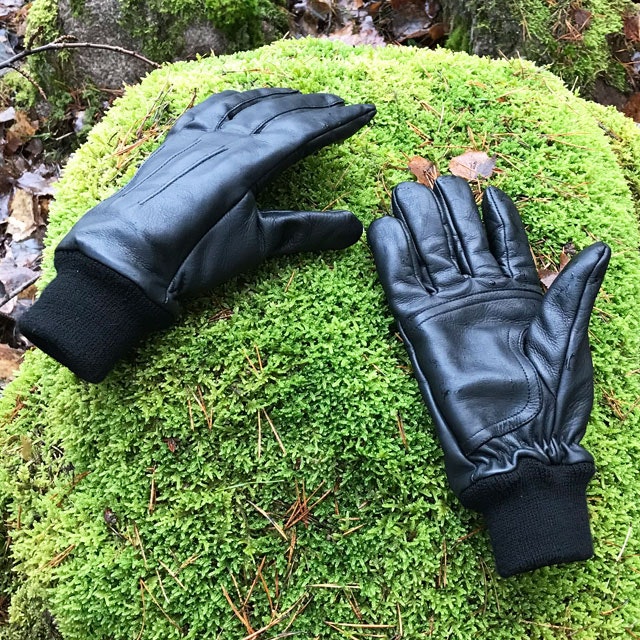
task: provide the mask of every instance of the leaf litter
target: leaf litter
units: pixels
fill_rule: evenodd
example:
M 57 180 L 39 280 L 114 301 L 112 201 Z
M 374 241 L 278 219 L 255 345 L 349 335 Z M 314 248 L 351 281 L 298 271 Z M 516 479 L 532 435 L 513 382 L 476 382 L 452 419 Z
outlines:
M 424 46 L 433 46 L 442 42 L 448 33 L 448 26 L 443 22 L 437 21 L 441 11 L 440 3 L 433 0 L 295 0 L 288 3 L 292 17 L 292 31 L 300 35 L 340 40 L 352 45 L 361 45 L 384 46 L 389 43 L 396 44 L 407 42 Z

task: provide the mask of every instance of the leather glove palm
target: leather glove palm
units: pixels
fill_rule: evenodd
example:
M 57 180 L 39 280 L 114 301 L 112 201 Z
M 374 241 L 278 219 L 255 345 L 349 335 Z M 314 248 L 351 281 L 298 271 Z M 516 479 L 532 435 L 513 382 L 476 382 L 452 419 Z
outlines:
M 590 246 L 569 263 L 543 297 L 522 222 L 512 201 L 501 191 L 489 186 L 482 202 L 484 225 L 480 218 L 470 189 L 464 180 L 450 176 L 438 179 L 433 191 L 415 183 L 401 183 L 393 192 L 393 215 L 373 222 L 368 233 L 379 276 L 411 358 L 420 388 L 432 416 L 444 451 L 449 483 L 464 505 L 485 514 L 499 573 L 506 576 L 545 565 L 587 558 L 593 553 L 584 491 L 594 471 L 592 456 L 580 445 L 592 407 L 593 373 L 587 333 L 590 313 L 609 261 L 610 249 L 601 242 Z
M 254 197 L 265 184 L 283 170 L 322 147 L 349 137 L 374 117 L 374 105 L 345 106 L 342 99 L 332 94 L 303 94 L 290 89 L 258 89 L 245 92 L 227 91 L 214 95 L 185 113 L 170 131 L 162 145 L 143 164 L 128 185 L 84 215 L 56 248 L 55 263 L 58 275 L 19 324 L 21 331 L 33 342 L 87 381 L 100 382 L 116 363 L 146 332 L 170 326 L 179 311 L 179 300 L 215 286 L 262 262 L 267 257 L 302 251 L 344 248 L 354 243 L 362 233 L 361 223 L 348 211 L 322 212 L 259 211 Z

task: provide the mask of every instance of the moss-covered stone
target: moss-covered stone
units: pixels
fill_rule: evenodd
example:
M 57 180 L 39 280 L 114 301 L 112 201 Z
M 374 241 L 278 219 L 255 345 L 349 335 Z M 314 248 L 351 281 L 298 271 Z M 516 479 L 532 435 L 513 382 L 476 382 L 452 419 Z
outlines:
M 611 36 L 622 33 L 622 16 L 631 4 L 628 0 L 562 0 L 551 2 L 544 0 L 441 0 L 445 13 L 454 26 L 447 45 L 455 50 L 463 50 L 480 55 L 501 56 L 521 56 L 551 67 L 570 86 L 575 86 L 585 95 L 591 95 L 597 77 L 601 77 L 621 91 L 628 89 L 624 68 L 615 56 L 617 45 L 612 46 Z
M 524 61 L 493 61 L 440 50 L 351 48 L 324 40 L 285 41 L 253 52 L 168 66 L 128 90 L 69 163 L 52 206 L 45 281 L 53 277 L 52 247 L 88 208 L 124 185 L 160 140 L 157 136 L 193 100 L 227 88 L 293 86 L 305 91 L 334 91 L 350 102 L 373 101 L 379 108 L 374 123 L 344 143 L 322 151 L 286 172 L 260 199 L 264 207 L 352 209 L 366 224 L 389 211 L 389 189 L 410 176 L 405 168 L 408 155 L 426 155 L 444 169 L 452 156 L 472 147 L 497 156 L 499 172 L 489 181 L 512 195 L 521 209 L 535 253 L 556 256 L 569 239 L 581 248 L 600 238 L 613 246 L 612 262 L 591 323 L 596 382 L 595 407 L 584 444 L 595 455 L 598 471 L 588 490 L 596 552 L 590 562 L 548 568 L 507 580 L 497 578 L 481 518 L 463 509 L 446 486 L 442 456 L 401 342 L 397 340 L 365 239 L 346 251 L 279 258 L 189 304 L 184 318 L 173 330 L 152 337 L 100 385 L 84 384 L 40 352 L 31 353 L 4 398 L 0 494 L 11 536 L 15 594 L 36 593 L 66 640 L 104 639 L 241 638 L 269 625 L 265 638 L 291 633 L 307 638 L 371 632 L 390 638 L 489 638 L 497 640 L 562 637 L 612 639 L 640 633 L 640 542 L 634 527 L 639 517 L 640 417 L 633 410 L 639 396 L 640 283 L 639 232 L 633 197 L 638 184 L 639 134 L 615 112 L 595 109 L 567 91 L 556 77 Z M 11 607 L 12 621 L 30 616 L 18 596 Z
M 48 43 L 61 36 L 70 36 L 78 40 L 96 44 L 106 44 L 142 54 L 159 63 L 214 53 L 219 54 L 256 47 L 281 36 L 287 29 L 287 16 L 282 0 L 210 0 L 203 2 L 192 0 L 148 0 L 141 2 L 130 0 L 35 0 L 29 11 L 26 40 L 33 45 Z M 124 83 L 133 84 L 151 69 L 147 63 L 125 53 L 91 48 L 58 51 L 29 58 L 27 72 L 43 87 L 50 100 L 69 99 L 69 90 L 84 86 L 87 81 L 101 87 L 121 88 Z

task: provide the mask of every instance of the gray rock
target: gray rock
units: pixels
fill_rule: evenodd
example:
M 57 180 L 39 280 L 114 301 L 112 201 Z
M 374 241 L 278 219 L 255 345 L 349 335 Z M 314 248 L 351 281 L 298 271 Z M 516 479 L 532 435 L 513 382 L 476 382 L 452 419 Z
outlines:
M 144 55 L 142 43 L 132 36 L 121 24 L 122 15 L 119 0 L 85 0 L 82 11 L 78 14 L 72 11 L 70 0 L 58 0 L 58 11 L 62 34 L 74 37 L 78 41 L 113 45 Z M 88 78 L 101 88 L 120 88 L 125 84 L 133 84 L 152 69 L 151 65 L 124 53 L 93 49 L 77 49 L 73 51 L 74 81 L 81 81 Z M 180 46 L 172 60 L 189 58 L 197 54 L 222 53 L 227 52 L 227 43 L 223 34 L 211 25 L 196 21 L 186 29 L 180 41 Z

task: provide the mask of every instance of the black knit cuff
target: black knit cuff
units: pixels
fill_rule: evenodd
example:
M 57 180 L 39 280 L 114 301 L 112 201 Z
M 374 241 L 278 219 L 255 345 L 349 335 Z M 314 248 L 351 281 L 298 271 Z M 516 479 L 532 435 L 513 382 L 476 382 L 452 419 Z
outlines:
M 593 548 L 586 501 L 586 487 L 594 472 L 594 465 L 589 462 L 570 465 L 547 465 L 533 458 L 521 459 L 514 471 L 490 476 L 474 484 L 462 494 L 461 499 L 464 505 L 484 514 L 493 548 L 497 571 L 501 576 L 506 577 L 545 566 L 588 559 L 593 553 Z
M 150 300 L 136 284 L 106 266 L 80 253 L 60 251 L 56 255 L 57 276 L 44 290 L 36 302 L 21 318 L 18 324 L 20 330 L 31 342 L 85 380 L 91 382 L 101 382 L 120 358 L 126 354 L 146 333 L 171 326 L 172 315 Z

